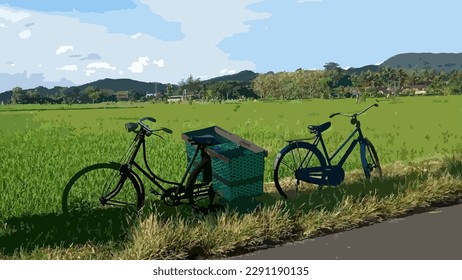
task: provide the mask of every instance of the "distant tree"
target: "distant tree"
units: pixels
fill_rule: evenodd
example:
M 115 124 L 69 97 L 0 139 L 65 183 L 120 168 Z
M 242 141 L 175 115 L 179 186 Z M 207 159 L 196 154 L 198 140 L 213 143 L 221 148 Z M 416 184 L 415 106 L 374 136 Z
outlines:
M 220 100 L 228 99 L 232 93 L 233 87 L 232 83 L 224 81 L 220 81 L 216 83 L 212 84 L 214 85 L 209 86 L 213 93 L 213 97 L 216 99 L 222 99 Z
M 173 94 L 173 90 L 174 92 L 173 85 L 169 83 L 168 83 L 166 87 L 166 91 L 168 96 L 174 95 Z
M 200 78 L 195 78 L 191 75 L 185 80 L 180 81 L 178 90 L 177 90 L 179 94 L 181 94 L 185 92 L 185 91 L 197 94 L 198 92 L 201 88 L 201 83 Z
M 12 89 L 12 93 L 11 102 L 14 104 L 20 104 L 25 102 L 26 98 L 26 94 L 24 90 L 20 87 L 15 87 Z
M 332 90 L 329 86 L 329 81 L 330 81 L 329 77 L 326 77 L 326 76 L 317 80 L 317 90 L 319 93 L 321 99 L 327 99 L 331 97 L 332 95 Z
M 462 92 L 462 72 L 453 70 L 449 73 L 447 83 L 446 81 L 447 87 L 447 94 L 461 94 Z
M 207 88 L 204 92 L 203 97 L 204 95 L 205 100 L 208 101 L 213 97 L 213 90 L 211 88 Z
M 37 88 L 33 90 L 28 90 L 26 94 L 26 102 L 29 103 L 40 103 L 40 94 Z
M 87 95 L 92 101 L 94 103 L 101 96 L 101 92 L 99 88 L 95 86 L 90 86 L 86 88 L 85 91 Z
M 131 101 L 139 101 L 142 97 L 146 96 L 141 92 L 136 90 L 132 90 L 128 92 L 128 99 Z
M 329 62 L 324 65 L 324 69 L 325 71 L 336 70 L 341 69 L 338 63 L 333 62 Z

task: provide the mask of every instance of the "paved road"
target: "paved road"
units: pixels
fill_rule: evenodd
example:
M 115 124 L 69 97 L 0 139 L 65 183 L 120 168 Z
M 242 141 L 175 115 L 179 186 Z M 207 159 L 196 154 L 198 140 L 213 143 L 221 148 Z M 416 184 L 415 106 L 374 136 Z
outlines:
M 437 208 L 428 212 L 417 214 L 403 218 L 390 220 L 385 222 L 351 230 L 288 244 L 243 255 L 233 257 L 230 259 L 260 259 L 311 260 L 315 259 L 322 260 L 359 260 L 363 259 L 382 260 L 462 260 L 462 204 L 452 206 Z

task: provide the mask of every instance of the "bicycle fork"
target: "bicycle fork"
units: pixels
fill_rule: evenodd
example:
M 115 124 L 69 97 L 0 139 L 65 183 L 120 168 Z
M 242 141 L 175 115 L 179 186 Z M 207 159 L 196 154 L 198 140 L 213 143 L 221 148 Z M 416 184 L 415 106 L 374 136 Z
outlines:
M 108 194 L 104 195 L 105 191 L 111 186 L 105 186 L 99 200 L 102 205 L 110 204 L 112 203 L 107 203 L 118 194 L 122 188 L 127 178 L 127 173 L 130 172 L 129 166 L 126 164 L 123 165 L 121 165 L 121 167 L 119 171 L 120 177 L 114 189 L 109 192 Z M 110 185 L 112 183 L 112 179 L 108 184 Z

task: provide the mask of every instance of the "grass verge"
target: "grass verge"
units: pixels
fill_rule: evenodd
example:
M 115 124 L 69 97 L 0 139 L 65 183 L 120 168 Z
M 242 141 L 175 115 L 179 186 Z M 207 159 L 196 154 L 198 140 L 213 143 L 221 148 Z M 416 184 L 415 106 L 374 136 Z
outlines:
M 362 181 L 360 172 L 356 171 L 347 174 L 347 180 L 340 187 L 324 189 L 320 192 L 308 192 L 291 201 L 282 201 L 271 185 L 267 183 L 265 193 L 248 201 L 249 208 L 234 211 L 230 207 L 225 212 L 200 218 L 185 217 L 180 210 L 167 212 L 159 208 L 152 211 L 144 211 L 140 216 L 122 219 L 122 222 L 114 223 L 109 220 L 98 219 L 90 222 L 86 219 L 80 219 L 78 225 L 69 232 L 73 226 L 66 226 L 60 229 L 54 227 L 37 232 L 29 228 L 34 228 L 33 224 L 22 221 L 21 226 L 11 229 L 8 236 L 1 236 L 0 241 L 17 240 L 19 236 L 24 236 L 24 240 L 0 254 L 0 259 L 199 259 L 207 259 L 220 258 L 247 252 L 276 244 L 318 236 L 379 222 L 389 219 L 426 210 L 433 207 L 458 203 L 462 202 L 462 153 L 449 157 L 409 164 L 395 163 L 384 167 L 384 177 L 372 182 Z M 55 225 L 72 223 L 57 215 Z M 60 237 L 73 234 L 78 236 L 60 243 Z M 8 223 L 4 221 L 3 226 L 8 228 Z M 47 216 L 48 221 L 54 217 Z

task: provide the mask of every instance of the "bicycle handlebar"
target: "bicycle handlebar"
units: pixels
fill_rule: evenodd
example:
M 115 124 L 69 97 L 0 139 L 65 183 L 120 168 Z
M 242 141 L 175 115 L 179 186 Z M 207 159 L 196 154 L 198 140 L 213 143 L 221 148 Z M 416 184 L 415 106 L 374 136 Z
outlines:
M 153 134 L 163 139 L 160 135 L 155 134 L 154 132 L 161 131 L 162 131 L 172 135 L 173 131 L 167 128 L 163 127 L 154 130 L 144 123 L 143 121 L 147 120 L 152 122 L 156 122 L 156 120 L 154 118 L 150 117 L 142 117 L 138 122 L 139 125 L 146 131 L 147 131 L 147 136 L 149 136 Z
M 144 117 L 140 119 L 139 122 L 144 122 L 142 121 L 148 120 L 152 122 L 156 122 L 156 120 L 154 118 L 150 117 Z
M 349 117 L 356 117 L 362 114 L 368 110 L 372 107 L 378 107 L 378 104 L 374 103 L 376 104 L 373 104 L 369 106 L 362 111 L 361 112 L 350 115 L 342 113 L 335 113 L 330 115 L 329 118 L 333 118 L 335 116 L 339 115 Z

